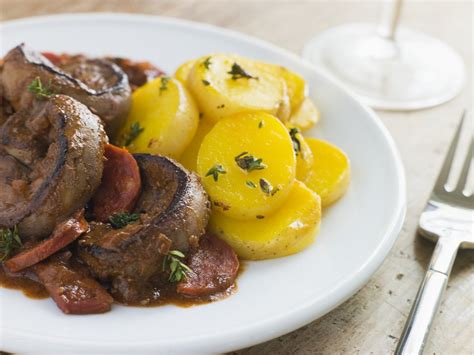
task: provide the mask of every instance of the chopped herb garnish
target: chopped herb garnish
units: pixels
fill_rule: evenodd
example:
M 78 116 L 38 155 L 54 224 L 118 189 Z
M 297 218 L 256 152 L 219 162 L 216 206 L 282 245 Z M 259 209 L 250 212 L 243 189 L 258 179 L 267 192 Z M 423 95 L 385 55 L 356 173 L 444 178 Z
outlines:
M 300 132 L 301 131 L 297 128 L 291 128 L 289 132 L 293 144 L 293 148 L 294 150 L 296 155 L 298 155 L 301 151 L 301 143 L 298 137 L 297 136 Z
M 258 127 L 259 129 L 263 127 L 264 126 L 264 122 L 262 121 L 260 121 L 258 125 Z
M 177 250 L 171 250 L 165 257 L 163 261 L 163 271 L 170 271 L 169 280 L 171 282 L 179 282 L 185 278 L 188 273 L 193 271 L 185 264 L 180 260 L 185 258 L 185 255 L 181 252 Z
M 129 224 L 131 224 L 137 221 L 140 217 L 141 216 L 137 213 L 130 214 L 125 212 L 119 212 L 121 213 L 116 213 L 109 217 L 109 221 L 113 228 L 115 229 L 119 229 L 124 227 Z
M 262 161 L 262 159 L 258 159 L 251 155 L 247 152 L 242 152 L 242 153 L 235 157 L 234 159 L 239 167 L 244 170 L 248 172 L 250 172 L 254 170 L 261 170 L 266 168 L 267 167 Z
M 168 89 L 168 85 L 170 78 L 165 76 L 164 76 L 162 77 L 161 78 L 161 84 L 159 90 L 161 96 L 162 92 Z
M 203 117 L 204 115 L 201 111 L 199 114 L 199 119 L 201 120 Z
M 256 215 L 256 218 L 259 219 L 263 219 L 266 217 L 262 215 Z
M 217 105 L 217 109 L 221 109 L 225 107 L 225 106 L 226 105 L 222 104 L 218 106 Z
M 246 181 L 246 185 L 251 188 L 256 188 L 257 186 L 251 181 Z
M 214 180 L 215 181 L 217 182 L 218 180 L 219 174 L 226 174 L 226 171 L 222 165 L 218 164 L 217 164 L 208 170 L 208 171 L 205 176 L 212 176 Z
M 208 86 L 210 85 L 210 82 L 206 80 L 202 80 L 203 85 Z
M 2 262 L 8 258 L 11 254 L 14 251 L 22 246 L 22 243 L 18 231 L 17 226 L 11 228 L 0 228 L 0 262 Z
M 266 179 L 261 178 L 259 181 L 259 184 L 261 189 L 265 194 L 273 196 L 275 194 L 279 191 L 279 189 L 278 187 L 274 188 Z
M 212 64 L 211 59 L 211 57 L 208 57 L 200 64 L 204 66 L 204 68 L 208 70 L 209 69 L 211 64 Z
M 231 75 L 232 80 L 242 79 L 243 78 L 250 79 L 254 79 L 258 80 L 258 77 L 255 77 L 251 75 L 247 72 L 238 64 L 234 62 L 232 66 L 230 71 L 227 73 Z
M 134 123 L 130 125 L 130 128 L 129 133 L 125 134 L 125 138 L 124 136 L 125 142 L 124 146 L 129 146 L 144 130 L 144 128 L 140 126 L 141 125 L 137 122 L 134 122 Z
M 49 98 L 53 93 L 51 90 L 51 80 L 49 80 L 48 87 L 43 86 L 43 85 L 39 76 L 38 76 L 30 83 L 28 87 L 28 91 L 35 94 L 39 99 Z

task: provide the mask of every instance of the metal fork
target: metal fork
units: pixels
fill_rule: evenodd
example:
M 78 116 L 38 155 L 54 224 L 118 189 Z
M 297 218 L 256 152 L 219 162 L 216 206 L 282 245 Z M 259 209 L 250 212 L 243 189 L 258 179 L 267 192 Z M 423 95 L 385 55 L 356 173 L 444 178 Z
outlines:
M 427 272 L 417 294 L 395 352 L 396 355 L 415 354 L 421 354 L 428 336 L 431 325 L 443 295 L 457 252 L 459 248 L 474 248 L 473 222 L 474 212 L 474 193 L 468 196 L 464 193 L 472 160 L 473 144 L 472 135 L 469 149 L 465 158 L 459 179 L 454 190 L 448 190 L 446 186 L 458 144 L 465 116 L 464 112 L 429 200 L 420 218 L 419 225 L 419 231 L 421 235 L 437 243 Z

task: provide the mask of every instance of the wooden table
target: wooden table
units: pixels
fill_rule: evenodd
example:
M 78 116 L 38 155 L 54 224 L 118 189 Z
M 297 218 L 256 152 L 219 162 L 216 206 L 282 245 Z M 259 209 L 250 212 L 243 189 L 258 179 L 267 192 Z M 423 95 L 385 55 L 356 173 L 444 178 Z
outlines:
M 425 1 L 407 2 L 402 15 L 402 23 L 435 36 L 452 46 L 462 55 L 468 67 L 468 83 L 462 94 L 449 103 L 433 109 L 404 113 L 379 112 L 381 118 L 396 140 L 405 165 L 408 184 L 408 212 L 406 221 L 400 236 L 389 256 L 365 287 L 341 306 L 320 319 L 294 332 L 260 345 L 236 352 L 240 354 L 342 354 L 386 354 L 393 351 L 433 250 L 433 245 L 416 236 L 417 220 L 431 189 L 454 129 L 464 108 L 472 109 L 472 14 L 473 6 L 470 1 Z M 0 19 L 7 20 L 22 17 L 66 12 L 115 11 L 164 15 L 204 22 L 240 31 L 266 40 L 299 54 L 305 42 L 313 35 L 331 26 L 354 21 L 376 21 L 380 11 L 380 3 L 376 1 L 272 1 L 216 0 L 212 1 L 174 0 L 164 1 L 138 0 L 0 0 Z M 426 354 L 474 354 L 474 252 L 460 251 L 445 296 L 426 348 Z

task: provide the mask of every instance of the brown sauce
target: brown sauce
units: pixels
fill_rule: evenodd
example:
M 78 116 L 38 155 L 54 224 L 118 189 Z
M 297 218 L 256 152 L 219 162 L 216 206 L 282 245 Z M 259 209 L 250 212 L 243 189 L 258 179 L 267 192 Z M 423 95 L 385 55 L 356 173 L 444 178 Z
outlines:
M 125 306 L 148 307 L 153 307 L 171 304 L 181 307 L 189 307 L 209 303 L 223 299 L 233 294 L 237 291 L 237 281 L 225 291 L 224 291 L 205 298 L 190 298 L 177 294 L 173 285 L 170 285 L 154 291 L 154 294 L 150 296 L 150 301 L 140 304 L 128 304 Z M 0 267 L 0 286 L 6 288 L 19 290 L 26 296 L 33 299 L 44 299 L 49 297 L 49 295 L 45 288 L 39 283 L 34 281 L 27 277 L 22 275 L 17 276 L 7 272 L 1 264 Z M 239 275 L 243 272 L 244 266 L 242 262 L 240 262 Z M 116 301 L 116 303 L 121 304 L 121 303 Z

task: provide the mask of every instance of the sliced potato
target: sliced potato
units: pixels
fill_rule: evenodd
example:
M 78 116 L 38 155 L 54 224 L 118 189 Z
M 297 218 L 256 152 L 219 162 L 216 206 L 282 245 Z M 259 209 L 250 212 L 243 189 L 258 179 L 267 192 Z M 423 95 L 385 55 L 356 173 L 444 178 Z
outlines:
M 205 137 L 198 152 L 197 170 L 202 179 L 203 184 L 210 196 L 214 209 L 219 211 L 228 216 L 239 219 L 254 219 L 258 216 L 267 216 L 280 207 L 288 194 L 295 179 L 296 161 L 291 139 L 285 126 L 274 116 L 262 112 L 258 113 L 246 113 L 230 116 L 220 120 Z
M 261 111 L 275 115 L 281 114 L 287 115 L 288 110 L 283 108 L 290 102 L 285 95 L 287 90 L 285 82 L 281 77 L 277 77 L 271 69 L 256 62 L 236 55 L 216 54 L 199 59 L 190 72 L 188 79 L 188 85 L 204 115 L 215 122 L 225 117 L 236 113 Z
M 310 148 L 305 139 L 298 128 L 287 125 L 290 135 L 292 139 L 295 152 L 296 156 L 296 178 L 301 181 L 305 181 L 305 180 L 313 168 L 314 158 L 313 154 Z
M 174 75 L 174 77 L 184 84 L 186 85 L 189 74 L 191 71 L 196 62 L 196 60 L 190 60 L 186 62 L 179 66 Z
M 346 191 L 349 185 L 350 179 L 350 163 L 348 158 L 344 152 L 337 147 L 325 141 L 312 138 L 306 138 L 306 141 L 313 153 L 314 159 L 314 165 L 309 174 L 305 180 L 306 185 L 321 197 L 322 207 L 327 206 L 333 203 L 341 197 Z
M 199 120 L 199 113 L 194 100 L 181 82 L 176 79 L 167 77 L 159 77 L 139 88 L 132 94 L 132 106 L 127 121 L 119 135 L 118 145 L 126 146 L 129 151 L 135 153 L 140 152 L 145 153 L 160 154 L 178 159 L 192 139 L 196 132 Z
M 319 228 L 321 219 L 321 205 L 319 196 L 298 180 L 293 186 L 283 206 L 271 215 L 262 219 L 255 219 L 251 221 L 242 222 L 219 213 L 213 213 L 210 220 L 209 229 L 230 244 L 240 258 L 255 260 L 280 257 L 298 252 L 310 245 L 314 240 Z
M 180 160 L 179 160 L 182 165 L 189 170 L 197 172 L 197 159 L 198 155 L 202 142 L 214 125 L 214 123 L 208 120 L 203 117 L 200 121 L 196 133 L 191 142 L 187 147 L 181 156 Z
M 305 98 L 299 107 L 296 108 L 292 113 L 289 119 L 289 123 L 294 126 L 297 127 L 303 131 L 307 130 L 314 126 L 318 122 L 320 118 L 320 113 L 319 111 L 310 98 Z

